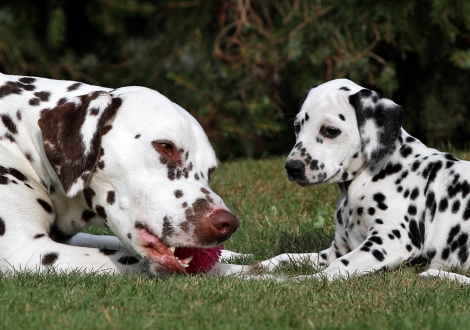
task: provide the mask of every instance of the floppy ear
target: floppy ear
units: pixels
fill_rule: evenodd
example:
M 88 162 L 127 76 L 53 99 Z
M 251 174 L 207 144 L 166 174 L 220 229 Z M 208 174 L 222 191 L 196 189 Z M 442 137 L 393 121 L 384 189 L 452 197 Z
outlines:
M 66 103 L 58 106 L 48 111 L 43 112 L 38 122 L 42 134 L 43 146 L 45 154 L 56 174 L 67 197 L 73 197 L 84 189 L 92 174 L 98 161 L 101 150 L 101 138 L 111 127 L 109 123 L 122 103 L 121 98 L 113 98 L 109 93 L 102 91 L 92 92 L 92 93 L 77 97 Z
M 349 101 L 355 110 L 356 114 L 359 131 L 361 137 L 362 149 L 367 161 L 371 164 L 377 163 L 389 152 L 393 152 L 395 141 L 399 136 L 401 131 L 401 126 L 405 116 L 405 113 L 401 106 L 371 90 L 363 89 L 358 92 L 349 96 Z

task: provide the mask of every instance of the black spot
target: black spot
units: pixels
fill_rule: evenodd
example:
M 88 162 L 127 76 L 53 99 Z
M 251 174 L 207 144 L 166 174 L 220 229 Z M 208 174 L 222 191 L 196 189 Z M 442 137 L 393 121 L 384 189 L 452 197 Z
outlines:
M 375 222 L 378 224 L 383 224 L 383 220 L 379 219 L 375 219 Z
M 410 239 L 412 244 L 418 248 L 421 248 L 421 244 L 425 243 L 424 242 L 424 235 L 421 233 L 417 223 L 414 219 L 411 219 L 409 223 L 409 229 L 408 236 Z
M 308 121 L 309 119 L 308 113 L 306 113 L 305 116 L 305 121 Z
M 470 200 L 468 200 L 465 206 L 465 208 L 463 214 L 463 218 L 466 222 L 469 218 L 470 220 Z
M 460 232 L 461 228 L 459 224 L 458 224 L 450 229 L 448 236 L 447 243 L 448 244 L 450 244 L 458 233 Z
M 37 234 L 32 238 L 36 239 L 46 236 L 45 234 Z
M 411 200 L 415 200 L 419 195 L 419 190 L 416 186 L 411 192 L 410 197 Z
M 342 225 L 343 223 L 341 212 L 341 211 L 339 208 L 336 213 L 336 219 L 339 225 Z
M 45 201 L 41 199 L 38 198 L 37 201 L 43 208 L 47 213 L 52 214 L 53 212 L 52 206 Z
M 427 251 L 426 255 L 429 260 L 433 259 L 434 258 L 436 254 L 436 250 L 434 249 Z
M 327 254 L 325 253 L 321 253 L 320 256 L 322 259 L 327 260 Z
M 6 228 L 4 220 L 1 217 L 0 220 L 0 236 L 3 236 L 5 233 Z
M 401 238 L 401 235 L 399 230 L 395 229 L 393 231 L 392 229 L 392 233 L 398 238 Z
M 345 121 L 345 118 L 343 114 L 339 114 L 339 118 L 343 121 Z
M 117 251 L 118 250 L 104 248 L 100 248 L 102 249 L 99 249 L 100 253 L 104 254 L 105 255 L 114 255 Z
M 128 233 L 127 236 L 128 239 L 132 239 L 132 237 L 131 233 Z
M 450 251 L 449 247 L 447 247 L 442 251 L 441 258 L 441 259 L 446 260 L 448 259 L 450 252 Z
M 390 163 L 388 163 L 380 172 L 375 175 L 372 179 L 373 182 L 376 182 L 380 180 L 385 178 L 387 176 L 392 175 L 402 170 L 402 165 L 399 163 L 394 164 Z
M 452 213 L 455 214 L 457 213 L 460 207 L 460 202 L 461 201 L 458 200 L 454 201 L 454 202 L 452 206 Z
M 44 266 L 48 266 L 53 264 L 58 258 L 59 254 L 57 253 L 48 253 L 42 257 L 42 265 Z
M 92 219 L 96 215 L 95 212 L 94 212 L 90 210 L 85 210 L 82 214 L 82 221 L 83 219 L 86 223 L 87 222 Z
M 370 207 L 368 210 L 368 214 L 371 215 L 375 214 L 375 208 Z
M 351 90 L 347 87 L 344 86 L 340 88 L 340 90 L 349 91 Z
M 373 236 L 369 238 L 369 241 L 371 241 L 379 245 L 382 245 L 383 243 L 382 239 L 379 237 L 377 236 Z
M 438 208 L 439 212 L 445 212 L 447 210 L 448 206 L 448 202 L 447 197 L 446 199 L 445 197 L 440 200 Z
M 126 257 L 122 257 L 117 260 L 120 263 L 124 265 L 131 265 L 139 262 L 140 261 L 136 258 L 131 256 L 124 256 Z
M 413 151 L 411 147 L 404 145 L 400 150 L 400 152 L 402 156 L 402 157 L 407 158 Z
M 357 209 L 357 213 L 358 215 L 362 215 L 363 211 L 363 207 L 358 207 Z
M 412 249 L 412 246 L 409 244 L 408 245 L 407 243 L 406 248 L 409 253 Z
M 141 137 L 141 134 L 137 134 L 135 137 L 135 139 L 137 139 Z
M 384 254 L 380 251 L 374 249 L 372 252 L 372 255 L 379 261 L 383 261 L 385 259 Z
M 349 261 L 345 259 L 341 259 L 341 262 L 346 266 L 348 266 L 349 262 Z
M 408 210 L 408 214 L 412 215 L 412 216 L 417 214 L 417 209 L 415 205 L 411 204 L 410 206 L 409 204 Z

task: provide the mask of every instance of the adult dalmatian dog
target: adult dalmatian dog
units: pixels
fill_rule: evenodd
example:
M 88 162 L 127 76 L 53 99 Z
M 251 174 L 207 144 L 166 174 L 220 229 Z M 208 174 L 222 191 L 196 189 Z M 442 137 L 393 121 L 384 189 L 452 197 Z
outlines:
M 7 273 L 22 271 L 43 271 L 51 267 L 60 272 L 145 272 L 157 275 L 184 273 L 192 257 L 178 258 L 178 250 L 183 247 L 210 248 L 220 244 L 229 238 L 239 225 L 238 220 L 210 188 L 210 176 L 217 166 L 215 154 L 201 126 L 189 113 L 157 92 L 143 87 L 127 87 L 112 89 L 75 82 L 0 74 L 0 272 Z M 92 235 L 79 232 L 89 225 L 108 227 L 116 236 Z M 227 274 L 238 271 L 242 267 L 217 263 L 208 273 Z
M 296 143 L 285 164 L 288 179 L 304 186 L 338 182 L 341 191 L 335 214 L 335 236 L 330 247 L 318 253 L 294 254 L 283 254 L 260 263 L 270 271 L 279 264 L 307 260 L 320 272 L 305 278 L 342 278 L 352 275 L 361 275 L 382 269 L 391 269 L 407 261 L 427 259 L 430 268 L 420 276 L 449 278 L 464 283 L 470 283 L 470 278 L 445 271 L 452 267 L 467 271 L 470 266 L 470 163 L 430 148 L 405 132 L 401 125 L 405 116 L 403 108 L 374 91 L 362 87 L 346 79 L 337 79 L 310 89 L 304 97 L 294 123 Z

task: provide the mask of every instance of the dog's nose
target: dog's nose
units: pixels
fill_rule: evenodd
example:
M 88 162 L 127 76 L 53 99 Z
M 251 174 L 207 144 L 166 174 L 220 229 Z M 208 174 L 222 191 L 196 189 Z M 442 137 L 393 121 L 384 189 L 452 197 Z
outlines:
M 286 170 L 289 176 L 293 178 L 298 178 L 296 177 L 302 176 L 305 170 L 305 165 L 302 161 L 298 160 L 290 160 L 286 162 L 285 167 Z
M 222 242 L 226 240 L 236 231 L 239 226 L 239 220 L 231 213 L 225 210 L 217 210 L 212 213 L 211 218 L 211 222 L 214 228 L 215 228 L 214 233 L 218 242 Z

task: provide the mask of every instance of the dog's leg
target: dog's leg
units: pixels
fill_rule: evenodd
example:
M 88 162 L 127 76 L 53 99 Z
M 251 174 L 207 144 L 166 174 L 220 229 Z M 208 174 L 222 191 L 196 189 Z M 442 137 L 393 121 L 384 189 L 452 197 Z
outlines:
M 97 235 L 85 233 L 78 233 L 64 243 L 74 246 L 86 247 L 102 249 L 115 250 L 126 250 L 124 245 L 116 236 L 104 235 Z
M 17 271 L 27 271 L 42 272 L 49 268 L 53 269 L 60 272 L 66 272 L 79 271 L 85 273 L 123 273 L 127 272 L 134 273 L 139 273 L 145 270 L 147 267 L 142 260 L 137 258 L 129 253 L 125 250 L 114 250 L 106 248 L 94 248 L 71 246 L 55 242 L 47 236 L 43 236 L 27 243 L 20 240 L 10 245 L 9 249 L 3 251 L 4 258 L 0 262 L 0 268 L 2 272 L 9 273 L 13 273 Z
M 428 270 L 420 274 L 421 279 L 428 279 L 437 278 L 446 279 L 451 281 L 455 281 L 464 284 L 470 284 L 470 277 L 468 277 L 454 273 L 445 271 L 444 270 L 434 269 L 428 269 Z
M 328 263 L 334 260 L 333 248 L 331 247 L 325 250 L 324 250 L 319 253 L 305 253 L 297 254 L 285 253 L 259 263 L 259 266 L 261 266 L 268 271 L 272 271 L 273 270 L 280 265 L 310 263 L 315 270 L 321 269 L 328 265 Z

